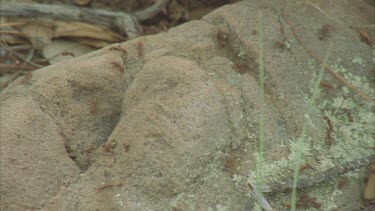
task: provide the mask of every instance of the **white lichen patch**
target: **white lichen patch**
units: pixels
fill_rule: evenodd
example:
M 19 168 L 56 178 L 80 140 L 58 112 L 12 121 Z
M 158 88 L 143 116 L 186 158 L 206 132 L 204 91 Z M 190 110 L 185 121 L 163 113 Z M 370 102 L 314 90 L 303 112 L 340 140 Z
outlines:
M 301 152 L 300 152 L 302 156 L 301 157 L 301 163 L 309 161 L 307 160 L 312 154 L 312 153 L 310 145 L 311 140 L 310 137 L 305 137 L 303 141 L 299 142 L 296 140 L 291 140 L 290 143 L 290 149 L 291 153 L 289 154 L 288 159 L 289 160 L 295 161 L 297 158 L 298 145 L 301 144 Z
M 291 47 L 291 43 L 287 41 L 284 42 L 284 43 L 287 49 L 290 49 Z
M 340 63 L 336 63 L 331 66 L 337 73 L 343 73 L 347 72 L 346 68 L 342 65 Z M 341 61 L 340 59 L 339 61 Z
M 241 59 L 245 59 L 246 53 L 244 49 L 242 48 L 240 48 L 237 56 L 241 58 Z
M 235 183 L 236 187 L 240 187 L 238 186 L 243 185 L 243 180 L 241 175 L 235 174 L 232 176 L 232 181 Z
M 307 163 L 312 164 L 313 169 L 303 172 L 303 176 L 319 173 L 343 163 L 359 159 L 374 154 L 375 142 L 375 114 L 372 104 L 356 94 L 344 85 L 340 96 L 323 100 L 318 100 L 319 104 L 313 109 L 311 113 L 322 113 L 329 121 L 333 129 L 329 132 L 331 145 L 327 144 L 327 140 L 310 140 L 306 139 L 302 146 L 302 157 L 301 164 Z M 283 183 L 286 178 L 291 178 L 294 169 L 298 145 L 297 139 L 291 139 L 286 147 L 290 149 L 290 153 L 288 157 L 272 162 L 265 161 L 262 174 L 264 183 L 269 184 L 274 182 Z M 308 188 L 308 194 L 316 200 L 321 206 L 319 210 L 331 210 L 338 209 L 338 204 L 342 203 L 343 195 L 341 194 L 346 194 L 338 188 L 340 177 L 331 181 L 325 182 L 323 184 Z M 375 91 L 367 81 L 365 77 L 361 77 L 353 74 L 348 71 L 340 64 L 332 65 L 336 71 L 352 84 L 367 95 L 374 99 L 375 97 Z M 279 209 L 285 208 L 285 203 L 290 203 L 291 194 L 279 193 L 271 197 L 270 202 L 273 207 Z M 359 177 L 358 171 L 355 171 L 345 174 L 349 181 L 358 181 Z M 306 110 L 305 118 L 308 128 L 317 128 L 309 115 Z M 324 119 L 327 131 L 318 131 L 327 139 L 328 127 L 328 122 Z M 256 181 L 257 172 L 251 171 L 248 176 L 252 180 Z M 355 58 L 352 63 L 363 65 L 362 59 Z M 308 95 L 304 94 L 304 101 L 307 106 L 309 99 Z M 318 77 L 313 74 L 312 78 Z M 313 83 L 309 85 L 313 88 Z M 312 208 L 307 210 L 317 210 Z
M 331 152 L 334 156 L 335 159 L 346 161 L 350 161 L 357 158 L 361 158 L 368 155 L 373 154 L 373 149 L 375 146 L 375 114 L 371 107 L 371 104 L 358 96 L 352 97 L 338 97 L 328 101 L 323 108 L 325 114 L 329 119 L 334 128 L 332 136 L 334 143 L 331 147 Z M 373 98 L 375 94 L 374 91 L 366 81 L 366 79 L 347 72 L 344 77 L 357 87 Z M 342 91 L 346 94 L 350 93 L 347 87 L 343 87 Z
M 333 210 L 338 208 L 336 201 L 336 198 L 342 194 L 342 192 L 336 189 L 335 186 L 331 185 L 328 185 L 324 184 L 324 188 L 318 187 L 314 188 L 310 193 L 309 191 L 309 196 L 315 200 L 316 200 L 317 203 L 321 205 L 320 209 L 323 210 Z
M 366 66 L 362 58 L 358 57 L 357 57 L 353 59 L 352 62 L 353 64 L 357 64 L 363 66 L 361 67 L 366 67 Z

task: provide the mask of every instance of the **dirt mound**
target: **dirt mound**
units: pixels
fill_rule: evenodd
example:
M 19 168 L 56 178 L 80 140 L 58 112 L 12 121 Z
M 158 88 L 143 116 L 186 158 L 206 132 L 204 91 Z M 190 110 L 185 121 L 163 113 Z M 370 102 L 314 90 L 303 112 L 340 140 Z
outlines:
M 363 41 L 355 26 L 368 24 L 364 18 L 371 14 L 371 7 L 363 2 L 353 7 L 346 1 L 338 1 L 334 6 L 324 0 L 313 5 L 299 1 L 282 6 L 270 1 L 258 1 L 248 0 L 216 10 L 199 21 L 192 21 L 157 35 L 143 37 L 111 46 L 84 56 L 35 71 L 31 77 L 19 79 L 1 93 L 1 210 L 210 210 L 251 210 L 255 206 L 245 182 L 248 177 L 253 177 L 255 166 L 254 155 L 258 138 L 259 117 L 262 106 L 266 113 L 266 179 L 280 181 L 291 176 L 291 170 L 294 164 L 296 144 L 304 121 L 309 121 L 308 140 L 304 149 L 303 161 L 314 167 L 305 173 L 313 174 L 343 162 L 373 154 L 373 119 L 372 104 L 346 88 L 342 83 L 327 73 L 324 77 L 323 89 L 317 106 L 307 118 L 307 105 L 320 65 L 301 44 L 288 21 L 293 22 L 309 48 L 323 58 L 331 41 L 335 41 L 334 50 L 329 63 L 349 81 L 371 97 L 374 97 L 371 47 Z M 305 190 L 325 210 L 353 210 L 359 206 L 365 170 L 350 177 L 347 187 L 337 187 L 339 178 L 327 184 Z M 259 42 L 258 11 L 263 12 L 263 35 L 266 77 L 266 105 L 261 104 L 258 75 Z M 281 210 L 289 200 L 289 194 L 276 194 L 268 198 L 276 210 Z M 288 15 L 288 19 L 280 11 L 281 6 Z M 325 9 L 325 16 L 316 7 Z M 347 204 L 348 196 L 352 201 Z

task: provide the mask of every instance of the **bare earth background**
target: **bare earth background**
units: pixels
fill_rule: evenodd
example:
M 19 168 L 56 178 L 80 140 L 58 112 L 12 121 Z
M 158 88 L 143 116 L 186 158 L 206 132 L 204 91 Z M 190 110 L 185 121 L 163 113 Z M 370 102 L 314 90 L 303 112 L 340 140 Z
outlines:
M 104 48 L 86 55 L 36 70 L 28 80 L 18 79 L 1 92 L 1 210 L 254 210 L 255 205 L 245 184 L 247 178 L 255 175 L 254 155 L 258 134 L 260 103 L 258 76 L 258 11 L 263 12 L 263 26 L 266 80 L 266 157 L 265 182 L 283 181 L 291 177 L 297 141 L 304 121 L 309 121 L 308 138 L 304 146 L 303 163 L 312 166 L 302 171 L 303 175 L 311 175 L 342 163 L 374 154 L 374 104 L 360 97 L 327 72 L 323 77 L 322 89 L 316 106 L 310 115 L 306 116 L 307 106 L 320 66 L 306 51 L 297 40 L 281 11 L 283 6 L 289 21 L 293 22 L 305 45 L 321 58 L 325 56 L 329 43 L 335 42 L 328 64 L 337 72 L 373 99 L 375 76 L 373 48 L 357 31 L 374 23 L 374 8 L 365 1 L 352 2 L 348 0 L 326 1 L 289 1 L 287 5 L 268 0 L 245 0 L 235 4 L 223 6 L 199 20 L 189 22 L 156 35 L 142 37 Z M 300 205 L 300 210 L 358 210 L 366 203 L 362 199 L 368 168 L 353 172 L 302 191 L 311 201 Z M 273 193 L 265 196 L 275 210 L 287 209 L 290 199 L 290 193 Z

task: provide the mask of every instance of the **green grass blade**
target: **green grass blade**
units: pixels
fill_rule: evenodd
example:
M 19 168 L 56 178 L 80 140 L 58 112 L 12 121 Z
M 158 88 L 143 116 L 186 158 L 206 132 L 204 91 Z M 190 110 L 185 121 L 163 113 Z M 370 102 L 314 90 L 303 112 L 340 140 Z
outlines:
M 301 135 L 298 141 L 297 148 L 295 164 L 293 185 L 292 196 L 291 204 L 292 206 L 291 210 L 294 211 L 296 210 L 297 187 L 299 177 L 299 173 L 301 162 L 302 152 L 302 148 L 306 134 L 307 125 L 307 121 L 305 121 L 305 122 L 302 129 Z M 311 110 L 315 104 L 316 99 L 319 92 L 319 85 L 322 79 L 323 74 L 333 45 L 333 41 L 329 47 L 325 58 L 320 70 L 317 81 L 316 81 L 312 96 L 309 102 L 307 114 L 309 115 L 311 111 Z
M 260 80 L 260 98 L 261 104 L 260 108 L 259 129 L 259 143 L 257 156 L 256 160 L 257 182 L 258 187 L 261 187 L 263 184 L 263 171 L 264 149 L 264 143 L 265 139 L 264 128 L 264 118 L 265 120 L 264 113 L 264 100 L 264 63 L 263 58 L 264 54 L 263 43 L 262 19 L 262 13 L 263 12 L 259 11 L 258 18 L 259 23 L 258 27 L 259 33 L 259 58 Z M 262 194 L 258 198 L 259 205 L 263 204 L 261 203 Z M 260 193 L 261 194 L 261 190 Z

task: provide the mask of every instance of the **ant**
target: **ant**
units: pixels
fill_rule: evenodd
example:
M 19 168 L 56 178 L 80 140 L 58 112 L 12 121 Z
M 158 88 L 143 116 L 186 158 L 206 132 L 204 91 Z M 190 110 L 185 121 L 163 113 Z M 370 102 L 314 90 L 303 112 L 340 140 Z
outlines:
M 312 166 L 308 163 L 306 163 L 300 166 L 300 171 L 302 172 L 307 169 L 310 168 L 308 169 L 312 169 Z
M 330 146 L 332 145 L 332 139 L 331 134 L 333 130 L 333 127 L 331 122 L 329 118 L 325 115 L 324 114 L 324 119 L 325 119 L 328 125 L 327 132 L 326 131 L 327 137 L 327 139 L 326 143 Z
M 331 25 L 327 24 L 326 24 L 319 30 L 318 34 L 319 40 L 323 40 L 330 36 L 331 29 Z
M 130 148 L 130 144 L 124 143 L 123 145 L 125 153 L 126 152 L 128 152 Z
M 96 113 L 97 109 L 97 98 L 95 97 L 93 97 L 91 101 L 90 112 L 94 114 Z
M 144 53 L 143 51 L 144 51 L 143 47 L 143 43 L 141 41 L 137 41 L 136 44 L 138 55 L 139 57 L 143 57 Z
M 344 178 L 340 180 L 338 185 L 338 189 L 339 187 L 340 189 L 344 187 L 347 183 L 348 182 L 348 178 L 346 177 L 342 177 Z
M 103 152 L 108 153 L 113 153 L 113 151 L 114 153 L 113 148 L 111 144 L 104 144 L 102 145 L 103 151 Z
M 69 51 L 62 51 L 61 54 L 63 56 L 68 56 L 75 57 L 75 54 L 73 52 Z
M 276 41 L 275 44 L 275 46 L 281 49 L 283 49 L 287 46 L 282 42 L 280 41 Z
M 126 49 L 118 45 L 119 46 L 112 46 L 108 49 L 111 51 L 119 51 L 124 54 L 128 53 L 127 52 Z
M 91 145 L 91 146 L 82 150 L 81 149 L 81 154 L 84 154 L 82 155 L 86 154 L 93 153 L 91 152 L 95 149 L 93 145 Z
M 223 48 L 226 46 L 226 35 L 223 31 L 219 29 L 216 34 L 217 39 L 219 43 L 219 45 L 222 49 Z
M 332 90 L 335 88 L 333 86 L 329 84 L 324 82 L 320 82 L 320 87 L 323 88 L 327 89 L 328 90 Z

